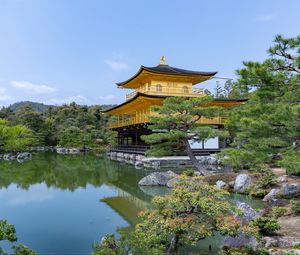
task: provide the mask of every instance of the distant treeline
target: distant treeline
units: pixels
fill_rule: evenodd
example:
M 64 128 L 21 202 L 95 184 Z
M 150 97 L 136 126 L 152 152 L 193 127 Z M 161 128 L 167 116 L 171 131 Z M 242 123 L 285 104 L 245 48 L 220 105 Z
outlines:
M 56 106 L 47 105 L 39 103 L 27 102 L 19 102 L 7 107 L 3 107 L 0 111 L 0 119 L 5 119 L 8 126 L 22 125 L 31 130 L 35 145 L 54 146 L 58 145 L 70 147 L 74 146 L 79 147 L 87 146 L 91 147 L 108 144 L 113 136 L 111 132 L 107 128 L 108 117 L 102 114 L 101 111 L 111 106 L 108 105 L 92 105 L 94 106 L 79 105 L 74 102 L 68 105 Z

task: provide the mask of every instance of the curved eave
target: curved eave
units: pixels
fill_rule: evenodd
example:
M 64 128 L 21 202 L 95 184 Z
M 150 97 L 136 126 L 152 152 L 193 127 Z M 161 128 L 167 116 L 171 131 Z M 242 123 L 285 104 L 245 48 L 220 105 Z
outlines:
M 166 96 L 152 95 L 150 95 L 138 92 L 135 96 L 128 100 L 123 103 L 108 109 L 101 111 L 104 113 L 110 114 L 113 110 L 115 110 L 132 102 L 137 99 L 137 98 L 142 96 L 143 97 L 148 98 L 152 99 L 150 98 L 157 99 L 162 99 L 166 98 Z
M 110 114 L 114 114 L 113 111 L 126 105 L 129 104 L 137 99 L 137 98 L 142 97 L 150 99 L 164 99 L 171 96 L 150 95 L 138 92 L 135 96 L 128 100 L 123 103 L 108 109 L 102 111 L 103 113 Z M 209 104 L 216 105 L 225 105 L 232 106 L 239 105 L 248 101 L 248 99 L 215 99 Z
M 200 78 L 206 77 L 205 78 L 207 79 L 203 79 L 206 80 L 218 73 L 216 72 L 200 72 L 187 70 L 176 68 L 170 67 L 168 67 L 174 71 L 172 72 L 158 70 L 154 70 L 159 67 L 146 67 L 142 65 L 136 74 L 127 80 L 119 83 L 115 83 L 120 87 L 127 87 L 129 88 L 131 86 L 125 86 L 130 83 L 135 79 L 144 71 L 154 74 L 162 75 L 188 77 L 195 78 L 199 78 L 199 82 L 195 82 L 192 84 L 196 84 L 202 81 Z

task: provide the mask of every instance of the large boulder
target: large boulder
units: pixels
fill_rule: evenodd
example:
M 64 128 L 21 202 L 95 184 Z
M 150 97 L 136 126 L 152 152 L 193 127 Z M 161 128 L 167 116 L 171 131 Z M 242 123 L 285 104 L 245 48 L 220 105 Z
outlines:
M 258 245 L 257 239 L 253 236 L 247 235 L 243 233 L 241 233 L 234 237 L 230 236 L 224 236 L 223 239 L 223 246 L 227 246 L 236 248 L 245 247 L 245 246 L 250 247 L 254 249 L 256 249 Z
M 244 193 L 248 187 L 249 188 L 252 185 L 252 181 L 250 176 L 247 174 L 240 174 L 236 177 L 234 187 L 234 191 L 240 193 Z
M 237 205 L 237 207 L 243 211 L 243 216 L 239 217 L 238 215 L 237 218 L 238 218 L 245 222 L 248 222 L 255 219 L 259 218 L 261 215 L 249 205 L 247 203 L 243 202 L 239 202 Z
M 284 184 L 281 189 L 281 194 L 279 194 L 285 197 L 295 197 L 300 196 L 300 183 L 286 183 L 288 184 Z
M 276 200 L 278 194 L 280 194 L 280 189 L 276 188 L 273 188 L 263 199 L 264 202 L 272 201 Z
M 174 172 L 170 171 L 166 171 L 168 172 L 154 172 L 147 176 L 146 176 L 140 180 L 138 184 L 142 186 L 166 186 L 169 180 L 170 180 L 176 177 L 177 176 Z
M 300 243 L 300 238 L 288 236 L 267 236 L 262 238 L 262 242 L 266 248 L 276 247 L 277 248 L 288 248 L 292 247 L 297 244 Z

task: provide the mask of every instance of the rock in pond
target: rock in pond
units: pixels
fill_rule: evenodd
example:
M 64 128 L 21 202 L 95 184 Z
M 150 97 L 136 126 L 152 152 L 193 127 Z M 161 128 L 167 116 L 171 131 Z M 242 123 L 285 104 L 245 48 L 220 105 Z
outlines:
M 15 156 L 9 153 L 3 155 L 3 160 L 9 161 L 14 159 L 15 157 Z
M 19 153 L 17 156 L 17 160 L 18 162 L 22 162 L 26 160 L 30 160 L 32 157 L 32 155 L 30 153 L 26 152 L 21 152 L 23 153 Z
M 252 181 L 250 176 L 247 174 L 240 174 L 236 177 L 234 187 L 234 191 L 240 193 L 244 193 L 248 187 L 249 188 L 252 185 Z
M 169 180 L 170 180 L 176 177 L 178 175 L 171 171 L 166 171 L 168 172 L 154 172 L 147 176 L 146 176 L 140 180 L 138 184 L 142 186 L 166 186 Z

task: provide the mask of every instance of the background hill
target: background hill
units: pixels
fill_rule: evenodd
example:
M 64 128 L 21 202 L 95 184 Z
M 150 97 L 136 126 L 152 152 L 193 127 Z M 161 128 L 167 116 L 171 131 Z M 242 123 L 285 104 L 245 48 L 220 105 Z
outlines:
M 30 105 L 35 111 L 43 113 L 46 112 L 51 105 L 46 105 L 42 103 L 33 102 L 29 101 L 21 101 L 23 102 L 18 102 L 13 104 L 8 107 L 9 108 L 14 112 L 18 112 L 22 107 L 26 105 Z
M 41 103 L 34 102 L 28 101 L 20 101 L 22 102 L 17 102 L 13 104 L 8 107 L 10 109 L 14 112 L 18 112 L 22 107 L 26 105 L 30 105 L 34 110 L 38 112 L 43 113 L 47 112 L 48 108 L 51 107 L 58 107 L 54 105 L 48 105 Z M 100 105 L 101 109 L 104 110 L 112 107 L 116 105 Z

